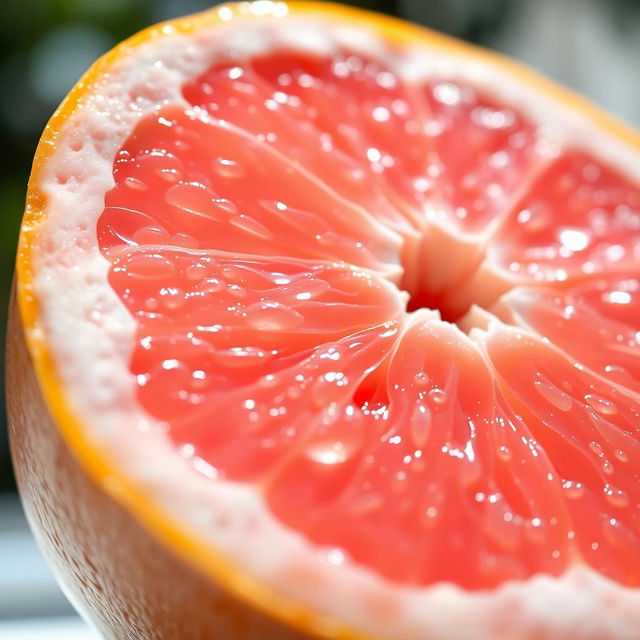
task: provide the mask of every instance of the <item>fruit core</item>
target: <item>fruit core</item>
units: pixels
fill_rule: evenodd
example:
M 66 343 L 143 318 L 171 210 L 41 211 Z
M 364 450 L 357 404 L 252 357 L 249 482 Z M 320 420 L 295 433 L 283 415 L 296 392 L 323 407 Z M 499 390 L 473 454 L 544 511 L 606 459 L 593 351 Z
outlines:
M 516 109 L 461 81 L 439 77 L 409 84 L 381 62 L 342 48 L 327 56 L 283 48 L 267 54 L 220 61 L 182 87 L 184 102 L 162 106 L 140 120 L 114 159 L 114 180 L 97 227 L 100 249 L 111 264 L 109 281 L 137 322 L 136 342 L 130 365 L 141 405 L 164 425 L 179 454 L 205 475 L 254 484 L 276 517 L 326 551 L 328 563 L 356 562 L 391 580 L 418 586 L 446 580 L 471 589 L 487 588 L 542 572 L 557 575 L 579 560 L 626 584 L 640 584 L 640 553 L 636 480 L 638 408 L 624 388 L 637 345 L 628 329 L 640 307 L 630 241 L 640 206 L 640 190 L 628 179 L 581 149 L 554 150 L 542 130 Z M 505 322 L 497 339 L 492 333 L 474 341 L 446 321 L 459 322 L 473 303 L 494 311 Z M 576 354 L 590 324 L 609 330 L 600 352 Z M 626 349 L 606 347 L 626 327 Z M 614 292 L 624 305 L 606 302 Z M 498 302 L 511 289 L 520 295 Z

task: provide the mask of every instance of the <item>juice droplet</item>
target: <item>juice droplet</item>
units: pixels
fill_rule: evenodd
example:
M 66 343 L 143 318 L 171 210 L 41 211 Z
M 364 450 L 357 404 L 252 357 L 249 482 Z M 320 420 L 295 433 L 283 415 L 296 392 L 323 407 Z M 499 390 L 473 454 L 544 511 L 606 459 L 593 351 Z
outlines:
M 140 191 L 144 191 L 148 189 L 148 185 L 141 180 L 133 177 L 128 177 L 124 179 L 124 184 L 128 187 L 134 190 Z
M 303 325 L 304 317 L 299 313 L 290 307 L 277 302 L 259 302 L 251 305 L 245 310 L 245 322 L 251 327 L 260 331 L 287 331 Z
M 273 238 L 273 233 L 265 226 L 261 223 L 250 217 L 245 215 L 238 215 L 230 220 L 230 223 L 237 228 L 249 234 L 262 239 L 268 240 Z
M 584 485 L 578 481 L 566 480 L 562 482 L 562 487 L 567 497 L 573 499 L 577 499 L 583 497 L 584 493 Z
M 192 377 L 191 384 L 192 388 L 200 390 L 205 388 L 208 386 L 209 382 L 207 373 L 203 370 L 198 369 L 192 372 L 191 377 Z
M 345 397 L 345 388 L 348 384 L 348 380 L 343 372 L 335 371 L 330 371 L 319 377 L 313 386 L 312 391 L 312 397 L 314 402 L 318 408 L 323 408 L 340 401 Z
M 177 247 L 185 248 L 190 249 L 198 249 L 200 244 L 198 240 L 194 237 L 188 234 L 178 232 L 174 235 L 172 239 L 172 244 Z
M 498 457 L 502 460 L 507 462 L 511 460 L 512 456 L 510 449 L 505 445 L 502 445 L 498 447 Z
M 552 220 L 548 208 L 542 205 L 534 205 L 522 210 L 518 214 L 517 219 L 518 223 L 529 232 L 534 233 L 540 232 L 551 224 Z
M 175 271 L 175 265 L 171 260 L 160 254 L 140 252 L 129 255 L 126 265 L 126 271 L 132 276 L 147 279 L 162 279 L 167 278 L 173 275 Z
M 414 410 L 411 419 L 410 428 L 413 441 L 415 445 L 419 448 L 424 446 L 428 440 L 429 435 L 431 428 L 431 412 L 429 408 L 419 403 Z
M 598 457 L 602 457 L 604 456 L 604 452 L 600 443 L 596 441 L 593 441 L 589 443 L 589 447 Z
M 416 384 L 423 386 L 427 385 L 429 383 L 429 379 L 428 375 L 423 371 L 419 371 L 421 372 L 416 373 L 414 377 Z
M 180 308 L 185 303 L 185 294 L 181 289 L 174 287 L 166 287 L 161 289 L 160 294 L 160 302 L 166 309 L 173 310 Z
M 620 449 L 620 450 L 615 451 L 615 456 L 618 460 L 622 462 L 626 462 L 628 461 L 628 457 L 625 451 Z
M 181 183 L 173 186 L 165 192 L 165 199 L 167 203 L 175 207 L 180 211 L 196 219 L 208 220 L 216 222 L 221 222 L 227 219 L 228 215 L 237 213 L 237 209 L 233 203 L 228 200 L 216 197 L 210 190 L 198 185 Z
M 158 227 L 144 227 L 135 231 L 131 238 L 137 245 L 154 245 L 167 244 L 170 239 L 170 235 L 165 230 Z
M 349 459 L 353 453 L 342 441 L 333 441 L 322 442 L 314 444 L 307 449 L 306 454 L 310 459 L 324 465 L 334 465 L 343 463 Z
M 244 168 L 236 161 L 222 157 L 217 157 L 213 163 L 213 170 L 221 177 L 231 179 L 236 179 L 244 177 L 245 173 Z
M 567 394 L 547 380 L 535 380 L 534 385 L 539 394 L 546 400 L 556 408 L 561 411 L 566 412 L 570 410 L 572 406 L 572 398 Z
M 210 274 L 210 265 L 205 264 L 201 262 L 197 262 L 190 265 L 185 269 L 185 276 L 190 280 L 195 282 L 204 279 L 205 276 Z
M 612 475 L 614 471 L 614 468 L 610 461 L 606 459 L 604 459 L 601 464 L 602 471 L 606 474 L 608 475 Z
M 611 415 L 616 413 L 617 411 L 615 404 L 600 396 L 592 394 L 585 395 L 585 400 L 590 407 L 601 415 Z
M 280 382 L 279 378 L 274 374 L 267 374 L 258 381 L 259 386 L 263 388 L 272 388 L 278 385 Z
M 433 388 L 427 394 L 429 399 L 433 404 L 438 405 L 442 405 L 446 403 L 448 397 L 445 391 L 441 389 L 437 388 Z
M 626 492 L 611 485 L 605 485 L 604 489 L 604 493 L 607 500 L 611 505 L 616 507 L 623 508 L 629 505 L 629 498 Z
M 249 367 L 259 365 L 271 359 L 271 354 L 260 348 L 250 347 L 233 347 L 228 349 L 217 351 L 215 355 L 216 360 L 222 365 L 231 368 L 238 368 Z
M 204 293 L 218 293 L 224 289 L 224 284 L 218 279 L 214 277 L 209 277 L 204 279 L 198 287 L 198 291 Z

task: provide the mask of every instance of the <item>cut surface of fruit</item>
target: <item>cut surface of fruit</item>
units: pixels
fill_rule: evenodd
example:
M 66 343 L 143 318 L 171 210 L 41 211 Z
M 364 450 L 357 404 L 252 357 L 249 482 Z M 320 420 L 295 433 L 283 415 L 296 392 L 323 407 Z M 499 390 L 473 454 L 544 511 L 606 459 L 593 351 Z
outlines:
M 45 349 L 56 375 L 44 394 L 61 389 L 69 408 L 60 432 L 100 484 L 176 552 L 230 590 L 254 601 L 263 587 L 325 620 L 369 634 L 398 638 L 459 638 L 472 621 L 480 637 L 633 638 L 640 601 L 640 139 L 576 99 L 503 61 L 407 26 L 320 5 L 256 3 L 221 8 L 160 30 L 107 60 L 52 128 L 53 145 L 35 166 L 18 281 L 28 340 L 36 359 Z M 172 543 L 167 521 L 192 542 Z M 328 636 L 321 623 L 296 623 Z M 89 450 L 105 462 L 86 462 Z

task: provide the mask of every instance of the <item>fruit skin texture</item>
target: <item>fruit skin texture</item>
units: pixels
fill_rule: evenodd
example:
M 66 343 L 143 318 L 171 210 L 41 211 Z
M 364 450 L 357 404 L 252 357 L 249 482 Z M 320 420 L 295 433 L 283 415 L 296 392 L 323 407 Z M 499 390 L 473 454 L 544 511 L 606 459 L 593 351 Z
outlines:
M 66 589 L 68 597 L 90 618 L 104 638 L 146 640 L 210 639 L 247 640 L 266 638 L 277 640 L 297 640 L 313 636 L 283 625 L 225 591 L 173 555 L 131 516 L 124 507 L 97 486 L 78 462 L 62 439 L 45 404 L 23 336 L 15 294 L 10 307 L 7 352 L 7 404 L 14 465 L 24 507 L 41 549 Z

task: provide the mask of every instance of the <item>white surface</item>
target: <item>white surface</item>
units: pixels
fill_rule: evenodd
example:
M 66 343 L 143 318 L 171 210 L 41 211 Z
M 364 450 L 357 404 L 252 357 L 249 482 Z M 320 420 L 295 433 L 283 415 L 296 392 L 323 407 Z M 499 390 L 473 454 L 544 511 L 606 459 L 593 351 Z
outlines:
M 0 495 L 0 630 L 4 619 L 26 619 L 32 617 L 67 616 L 72 614 L 73 610 L 60 591 L 39 550 L 27 526 L 19 501 L 15 495 Z M 0 631 L 0 640 L 4 640 L 4 636 Z
M 100 636 L 88 628 L 79 618 L 74 617 L 64 618 L 49 618 L 31 621 L 12 621 L 0 622 L 0 640 L 99 640 Z

